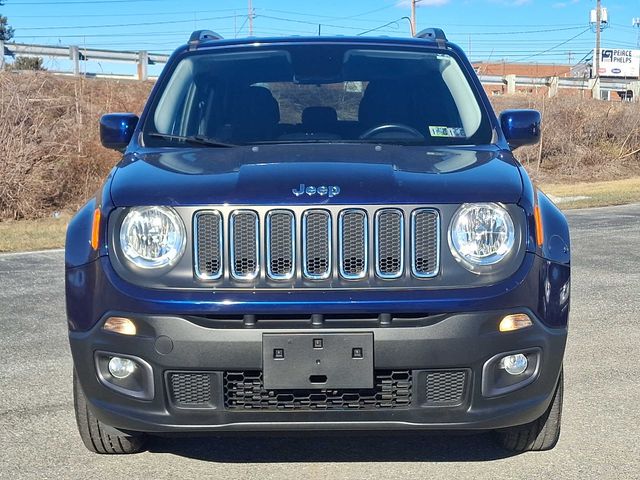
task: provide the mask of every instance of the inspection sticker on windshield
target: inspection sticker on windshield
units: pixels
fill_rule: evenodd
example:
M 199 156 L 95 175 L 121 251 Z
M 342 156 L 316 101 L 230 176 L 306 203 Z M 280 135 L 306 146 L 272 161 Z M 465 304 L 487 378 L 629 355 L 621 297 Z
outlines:
M 467 138 L 463 127 L 459 127 L 432 126 L 429 126 L 429 132 L 432 137 L 460 138 Z

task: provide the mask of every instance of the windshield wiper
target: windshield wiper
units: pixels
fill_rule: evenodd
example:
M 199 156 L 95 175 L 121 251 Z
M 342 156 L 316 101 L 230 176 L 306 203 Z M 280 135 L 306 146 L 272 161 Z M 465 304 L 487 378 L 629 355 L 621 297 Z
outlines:
M 194 144 L 212 147 L 229 148 L 236 147 L 237 145 L 228 143 L 220 142 L 214 139 L 212 139 L 202 136 L 198 135 L 188 136 L 183 136 L 167 134 L 153 132 L 147 134 L 153 137 L 164 138 L 172 140 L 178 140 L 183 141 L 186 143 Z

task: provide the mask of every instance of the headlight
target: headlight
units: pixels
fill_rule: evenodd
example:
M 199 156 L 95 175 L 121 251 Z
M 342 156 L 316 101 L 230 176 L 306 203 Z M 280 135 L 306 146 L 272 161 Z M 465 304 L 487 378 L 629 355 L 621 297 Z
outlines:
M 512 251 L 515 241 L 514 224 L 507 210 L 495 203 L 480 203 L 476 204 L 465 204 L 457 211 L 451 222 L 449 233 L 449 241 L 451 250 L 455 257 L 470 270 L 478 270 L 484 267 L 493 265 L 504 259 Z
M 164 207 L 137 207 L 131 209 L 127 214 L 121 226 L 120 233 L 120 242 L 122 251 L 127 260 L 139 267 L 147 269 L 158 268 L 173 264 L 178 261 L 184 252 L 186 243 L 185 227 L 181 219 L 172 209 Z

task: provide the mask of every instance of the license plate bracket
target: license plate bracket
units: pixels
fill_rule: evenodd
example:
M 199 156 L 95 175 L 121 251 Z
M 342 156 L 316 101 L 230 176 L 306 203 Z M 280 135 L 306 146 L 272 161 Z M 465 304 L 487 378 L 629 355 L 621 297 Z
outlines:
M 310 389 L 342 389 L 373 388 L 374 382 L 373 376 L 374 368 L 373 333 L 356 333 L 263 334 L 263 375 L 264 387 L 269 390 Z

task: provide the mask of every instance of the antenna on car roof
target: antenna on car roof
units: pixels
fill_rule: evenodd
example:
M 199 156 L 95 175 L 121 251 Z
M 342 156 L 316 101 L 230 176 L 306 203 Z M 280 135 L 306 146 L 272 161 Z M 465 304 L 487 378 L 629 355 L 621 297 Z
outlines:
M 189 48 L 190 50 L 194 50 L 198 47 L 201 42 L 208 40 L 221 40 L 224 38 L 219 34 L 210 30 L 195 30 L 191 35 L 188 42 Z
M 444 48 L 447 41 L 447 38 L 443 30 L 439 28 L 428 28 L 423 30 L 416 34 L 416 38 L 435 40 L 438 44 L 439 47 Z

